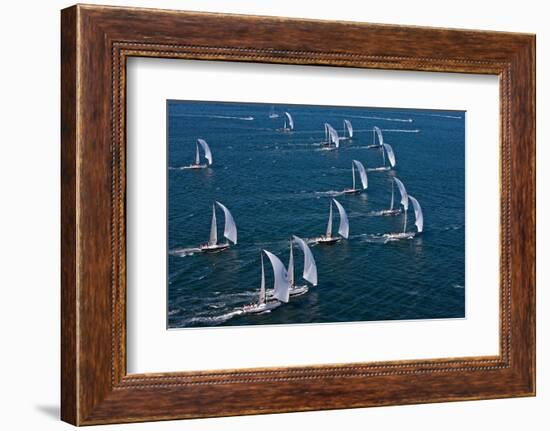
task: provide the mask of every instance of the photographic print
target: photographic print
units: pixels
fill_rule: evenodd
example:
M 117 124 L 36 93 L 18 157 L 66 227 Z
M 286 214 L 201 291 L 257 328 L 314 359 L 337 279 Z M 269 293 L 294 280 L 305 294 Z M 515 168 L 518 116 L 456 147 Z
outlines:
M 168 251 L 167 328 L 324 323 L 465 318 L 465 112 L 420 109 L 213 102 L 169 100 L 167 106 Z

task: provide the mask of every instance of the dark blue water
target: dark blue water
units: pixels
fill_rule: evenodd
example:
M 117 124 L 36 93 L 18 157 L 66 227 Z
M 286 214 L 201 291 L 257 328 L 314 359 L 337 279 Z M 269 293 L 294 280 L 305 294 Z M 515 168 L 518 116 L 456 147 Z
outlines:
M 289 111 L 294 116 L 295 130 L 292 134 L 278 132 L 284 119 L 269 119 L 270 105 L 168 101 L 168 328 L 222 325 L 278 324 L 445 318 L 465 317 L 465 112 L 451 111 L 275 105 L 277 112 Z M 369 189 L 361 195 L 335 196 L 349 213 L 350 237 L 333 246 L 311 246 L 318 268 L 319 284 L 308 293 L 269 313 L 261 315 L 233 316 L 231 311 L 257 298 L 260 281 L 260 249 L 264 248 L 278 255 L 286 265 L 288 258 L 288 238 L 294 234 L 306 239 L 315 237 L 325 232 L 331 195 L 351 185 L 351 160 L 358 159 L 369 169 L 382 164 L 380 151 L 366 148 L 372 142 L 372 126 L 381 127 L 386 142 L 393 146 L 397 161 L 396 169 L 386 172 L 368 172 Z M 424 212 L 424 232 L 411 239 L 386 242 L 379 237 L 383 234 L 402 230 L 403 218 L 373 216 L 372 212 L 389 207 L 392 175 L 402 180 L 410 194 L 417 198 Z M 195 253 L 189 250 L 208 241 L 213 200 L 219 200 L 230 209 L 238 227 L 238 244 L 227 251 L 215 254 Z M 351 120 L 356 133 L 352 142 L 343 142 L 337 151 L 322 151 L 318 145 L 324 134 L 323 124 L 328 121 L 341 133 L 344 118 Z M 179 169 L 194 161 L 196 138 L 205 138 L 212 150 L 214 162 L 211 168 L 198 170 Z M 301 275 L 303 256 L 295 247 L 296 277 Z M 217 212 L 220 241 L 223 233 L 223 212 Z M 415 231 L 413 210 L 410 206 L 408 231 Z M 271 269 L 266 260 L 267 287 L 273 283 Z M 339 219 L 335 213 L 335 231 Z

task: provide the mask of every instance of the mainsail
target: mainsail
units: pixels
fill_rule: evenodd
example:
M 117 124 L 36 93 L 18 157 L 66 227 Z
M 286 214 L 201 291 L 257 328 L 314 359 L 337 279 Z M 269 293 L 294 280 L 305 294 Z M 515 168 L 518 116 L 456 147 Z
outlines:
M 285 112 L 285 114 L 288 120 L 288 127 L 291 131 L 292 130 L 294 129 L 294 124 L 292 116 L 287 112 Z
M 419 203 L 413 196 L 410 195 L 408 196 L 411 201 L 412 202 L 415 214 L 415 223 L 420 234 L 423 230 L 423 215 L 421 207 Z
M 396 162 L 395 155 L 392 148 L 389 144 L 384 143 L 383 146 L 388 156 L 388 159 L 392 168 L 395 166 Z
M 338 232 L 342 237 L 347 239 L 349 235 L 349 223 L 347 215 L 343 207 L 336 199 L 332 199 L 336 205 L 338 209 L 340 217 L 340 223 L 339 227 Z
M 293 243 L 291 238 L 290 243 L 290 254 L 288 266 L 287 270 L 289 282 L 292 287 L 294 284 L 294 268 L 293 247 Z
M 197 141 L 202 147 L 205 153 L 205 158 L 207 159 L 208 163 L 208 165 L 211 165 L 213 160 L 211 151 L 207 143 L 204 139 L 200 139 L 200 137 Z M 197 155 L 198 153 L 198 148 L 197 150 Z
M 353 136 L 353 129 L 352 125 L 350 121 L 345 119 L 344 122 L 344 127 L 346 131 L 347 129 L 348 137 L 351 139 Z
M 229 210 L 221 203 L 216 201 L 216 204 L 224 211 L 225 219 L 224 236 L 235 244 L 237 244 L 237 230 L 235 222 Z
M 357 168 L 358 172 L 359 172 L 363 189 L 367 189 L 368 185 L 368 181 L 366 171 L 362 163 L 356 160 L 353 160 L 353 162 Z M 352 167 L 352 172 L 353 170 L 353 165 Z M 354 187 L 355 189 L 355 185 L 354 183 Z
M 274 284 L 273 297 L 280 301 L 285 303 L 289 301 L 289 294 L 290 284 L 287 271 L 283 264 L 277 256 L 266 250 L 263 250 L 270 260 L 271 264 L 273 268 L 274 278 Z
M 215 206 L 213 203 L 212 208 L 212 216 L 211 227 L 210 236 L 209 240 L 208 245 L 212 246 L 217 244 L 218 240 L 217 235 L 217 224 L 216 217 Z
M 264 266 L 263 253 L 260 252 L 261 258 L 261 281 L 259 297 L 259 302 L 260 304 L 264 304 L 266 303 L 266 299 L 265 278 L 265 273 Z
M 328 125 L 328 129 L 330 140 L 330 142 L 334 143 L 335 147 L 338 148 L 339 148 L 339 137 L 337 132 L 329 123 Z
M 326 232 L 326 236 L 327 238 L 331 238 L 332 236 L 332 229 L 333 217 L 332 200 L 330 203 L 329 217 Z
M 408 195 L 406 189 L 404 185 L 398 178 L 394 177 L 394 181 L 395 181 L 397 185 L 401 195 L 401 202 L 406 212 L 408 209 Z
M 308 281 L 314 286 L 316 286 L 318 282 L 317 273 L 317 269 L 315 261 L 312 253 L 308 245 L 303 239 L 296 236 L 292 236 L 304 254 L 304 261 L 303 278 Z
M 380 128 L 376 126 L 375 125 L 373 129 L 377 136 L 378 136 L 379 146 L 382 146 L 384 143 L 383 136 Z M 375 144 L 375 142 L 372 143 Z

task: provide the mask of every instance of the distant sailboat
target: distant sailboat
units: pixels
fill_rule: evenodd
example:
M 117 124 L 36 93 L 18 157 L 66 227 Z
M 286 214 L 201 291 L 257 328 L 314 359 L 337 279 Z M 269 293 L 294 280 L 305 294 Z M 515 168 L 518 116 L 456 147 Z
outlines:
M 199 138 L 196 142 L 196 149 L 195 160 L 193 164 L 187 167 L 193 169 L 201 169 L 206 168 L 212 164 L 213 160 L 211 151 L 209 146 L 205 140 Z M 200 157 L 200 150 L 199 145 L 203 149 L 206 162 L 205 164 L 201 164 Z
M 384 142 L 383 136 L 382 132 L 380 128 L 376 126 L 374 126 L 372 132 L 372 144 L 367 146 L 367 148 L 379 148 L 383 146 Z M 378 144 L 376 141 L 377 137 L 378 139 Z
M 216 210 L 216 204 L 223 210 L 225 219 L 224 233 L 224 237 L 235 244 L 237 244 L 237 230 L 235 222 L 229 210 L 222 204 L 216 201 L 212 206 L 212 215 L 210 235 L 208 243 L 201 245 L 199 250 L 207 252 L 216 252 L 224 250 L 230 247 L 230 243 L 229 242 L 218 244 Z
M 276 113 L 273 105 L 270 110 L 269 117 L 270 119 L 274 119 L 279 118 L 279 114 Z
M 324 123 L 325 131 L 325 140 L 321 144 L 321 146 L 330 149 L 335 149 L 339 148 L 340 142 L 340 138 L 336 130 L 328 123 Z
M 325 235 L 318 237 L 315 241 L 320 244 L 325 244 L 330 245 L 335 243 L 339 241 L 343 238 L 347 239 L 349 235 L 349 223 L 346 211 L 340 203 L 336 199 L 332 199 L 330 203 L 329 218 Z M 340 220 L 340 224 L 338 230 L 338 234 L 341 236 L 333 236 L 332 230 L 333 218 L 333 201 L 336 206 L 339 212 Z
M 391 183 L 391 198 L 390 205 L 389 209 L 385 209 L 377 212 L 376 215 L 389 216 L 395 216 L 401 213 L 401 209 L 399 208 L 394 208 L 395 193 L 394 190 L 395 178 L 392 178 Z M 404 191 L 404 186 L 403 189 Z
M 343 136 L 341 139 L 346 140 L 351 140 L 353 137 L 353 129 L 352 125 L 350 121 L 346 119 L 344 119 L 343 122 L 344 125 Z
M 282 129 L 280 129 L 281 131 L 286 132 L 290 132 L 294 130 L 294 121 L 290 113 L 286 112 L 283 114 L 285 115 L 284 120 L 284 124 Z
M 356 160 L 352 160 L 352 188 L 348 188 L 343 190 L 343 194 L 355 194 L 359 193 L 363 190 L 367 189 L 368 185 L 368 181 L 366 171 L 362 163 Z M 356 188 L 356 182 L 355 167 L 358 170 L 360 177 L 362 188 Z
M 381 147 L 380 147 L 382 155 L 382 167 L 372 168 L 368 171 L 386 171 L 390 170 L 395 167 L 396 163 L 395 153 L 394 153 L 392 148 L 388 143 L 383 143 Z
M 416 199 L 408 194 L 403 183 L 398 179 L 394 178 L 395 181 L 401 194 L 401 199 L 400 203 L 403 207 L 404 211 L 404 217 L 403 232 L 386 234 L 383 236 L 389 240 L 404 239 L 411 238 L 415 236 L 415 232 L 407 232 L 407 226 L 408 206 L 409 200 L 413 203 L 413 207 L 415 212 L 415 223 L 419 234 L 423 231 L 423 214 L 420 205 Z
M 294 264 L 293 243 L 296 242 L 304 254 L 304 264 L 302 278 L 312 284 L 312 286 L 316 286 L 318 282 L 317 273 L 317 268 L 316 263 L 310 248 L 304 240 L 294 235 L 290 240 L 290 255 L 287 269 L 288 277 L 290 284 L 290 289 L 289 293 L 290 297 L 294 297 L 302 295 L 308 292 L 309 288 L 308 284 L 298 285 L 295 283 L 294 270 Z
M 259 295 L 257 303 L 246 305 L 240 310 L 242 314 L 256 314 L 269 311 L 274 309 L 289 301 L 290 283 L 288 279 L 288 274 L 282 262 L 273 254 L 266 250 L 260 251 L 261 261 L 261 278 Z M 265 283 L 265 274 L 263 254 L 265 253 L 268 257 L 272 265 L 274 276 L 274 286 L 271 298 L 268 298 Z

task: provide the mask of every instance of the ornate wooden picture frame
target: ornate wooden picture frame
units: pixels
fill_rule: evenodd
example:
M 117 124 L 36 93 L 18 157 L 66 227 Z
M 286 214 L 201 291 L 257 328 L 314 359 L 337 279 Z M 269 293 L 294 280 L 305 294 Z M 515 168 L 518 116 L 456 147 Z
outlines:
M 535 39 L 534 35 L 231 15 L 77 5 L 62 11 L 61 43 L 62 55 L 62 153 L 62 370 L 61 416 L 64 421 L 78 425 L 330 409 L 525 396 L 535 395 Z M 125 258 L 126 60 L 133 56 L 302 65 L 325 65 L 358 68 L 491 74 L 500 77 L 500 171 L 501 175 L 500 258 L 500 355 L 494 356 L 274 368 L 146 374 L 126 373 L 126 262 Z

